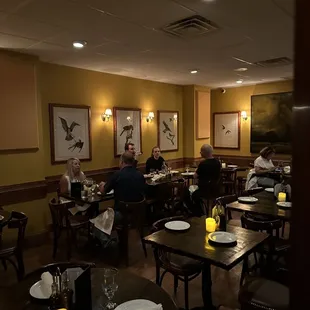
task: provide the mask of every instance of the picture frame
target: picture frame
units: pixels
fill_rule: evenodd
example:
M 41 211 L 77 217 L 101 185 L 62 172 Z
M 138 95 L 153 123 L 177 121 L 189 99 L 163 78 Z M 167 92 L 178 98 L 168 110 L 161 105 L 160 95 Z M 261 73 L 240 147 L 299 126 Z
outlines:
M 134 143 L 135 147 L 137 153 L 142 153 L 142 141 L 141 118 L 141 109 L 129 108 L 124 108 L 114 107 L 113 110 L 114 134 L 114 156 L 118 157 L 124 153 L 125 144 L 130 142 Z
M 52 165 L 66 163 L 69 158 L 75 157 L 82 161 L 88 161 L 92 160 L 92 152 L 91 129 L 90 120 L 91 122 L 91 110 L 90 106 L 78 105 L 70 105 L 54 103 L 50 103 L 49 106 L 50 139 L 51 161 Z
M 179 111 L 170 111 L 158 110 L 157 112 L 158 128 L 158 145 L 162 152 L 178 151 L 179 147 Z
M 213 113 L 213 147 L 220 149 L 240 149 L 240 111 L 234 111 L 232 112 L 221 112 Z

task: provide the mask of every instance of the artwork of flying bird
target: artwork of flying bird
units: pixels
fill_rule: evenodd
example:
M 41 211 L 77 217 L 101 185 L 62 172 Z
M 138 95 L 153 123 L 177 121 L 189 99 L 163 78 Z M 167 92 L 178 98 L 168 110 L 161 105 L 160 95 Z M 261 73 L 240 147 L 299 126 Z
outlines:
M 166 137 L 167 139 L 171 141 L 172 145 L 176 144 L 174 142 L 175 135 L 174 135 L 169 132 L 167 136 Z
M 61 121 L 62 125 L 63 128 L 66 134 L 65 140 L 68 141 L 70 141 L 74 139 L 74 136 L 72 134 L 73 129 L 77 126 L 80 126 L 80 124 L 79 124 L 74 121 L 71 123 L 70 128 L 67 123 L 67 122 L 64 118 L 60 117 L 59 117 Z
M 228 129 L 225 133 L 225 135 L 230 134 L 232 132 L 229 130 Z
M 126 133 L 126 143 L 128 143 L 133 136 L 133 132 L 134 128 L 133 125 L 127 125 L 123 127 L 123 131 L 120 134 L 121 137 L 125 131 Z
M 79 141 L 74 140 L 75 142 L 72 146 L 68 147 L 68 150 L 71 150 L 72 153 L 76 148 L 80 150 L 79 151 L 80 153 L 84 145 L 84 142 L 81 141 L 81 139 L 77 140 Z
M 222 130 L 225 130 L 226 127 L 223 125 L 222 126 Z
M 166 122 L 164 121 L 163 120 L 163 124 L 165 128 L 163 129 L 163 133 L 170 132 L 172 132 L 170 128 Z

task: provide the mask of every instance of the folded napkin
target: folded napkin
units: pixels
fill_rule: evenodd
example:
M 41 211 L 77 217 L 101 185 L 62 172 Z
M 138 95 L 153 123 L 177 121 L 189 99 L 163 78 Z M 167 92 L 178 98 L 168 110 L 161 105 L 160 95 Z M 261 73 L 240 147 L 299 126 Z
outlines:
M 155 306 L 151 306 L 140 308 L 135 309 L 137 310 L 163 310 L 162 304 L 159 304 Z
M 46 296 L 50 296 L 52 292 L 52 291 L 51 287 L 53 282 L 53 278 L 51 274 L 48 272 L 44 272 L 41 276 L 42 285 L 41 286 L 42 293 Z
M 90 222 L 94 224 L 94 226 L 103 232 L 109 235 L 111 235 L 111 233 L 114 221 L 114 211 L 112 208 L 108 208 L 104 213 L 102 213 L 95 218 L 90 220 Z

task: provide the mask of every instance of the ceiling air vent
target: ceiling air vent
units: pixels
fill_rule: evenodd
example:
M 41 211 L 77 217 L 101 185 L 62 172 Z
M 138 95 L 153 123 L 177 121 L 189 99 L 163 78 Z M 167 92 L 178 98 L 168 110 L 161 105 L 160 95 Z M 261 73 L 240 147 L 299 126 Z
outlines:
M 183 19 L 177 21 L 169 24 L 162 28 L 163 31 L 169 34 L 183 38 L 191 38 L 203 35 L 209 33 L 218 29 L 218 28 L 215 24 L 201 16 L 197 15 L 196 15 Z
M 277 58 L 265 60 L 253 63 L 256 65 L 264 67 L 278 67 L 287 65 L 291 65 L 293 62 L 290 58 L 286 57 L 279 57 L 281 58 Z

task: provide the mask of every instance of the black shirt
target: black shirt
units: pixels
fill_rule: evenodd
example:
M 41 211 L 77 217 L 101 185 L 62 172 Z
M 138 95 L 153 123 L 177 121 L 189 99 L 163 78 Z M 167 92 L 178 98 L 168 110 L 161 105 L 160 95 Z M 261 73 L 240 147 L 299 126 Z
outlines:
M 157 170 L 158 171 L 162 170 L 163 163 L 166 161 L 161 156 L 156 160 L 153 156 L 149 158 L 148 159 L 146 163 L 146 172 L 148 175 L 151 171 L 151 169 L 155 171 Z
M 114 190 L 115 208 L 117 209 L 118 202 L 122 201 L 127 202 L 138 202 L 143 200 L 145 195 L 146 186 L 144 177 L 142 173 L 132 166 L 127 166 L 114 173 L 110 180 L 106 183 L 105 188 L 105 193 L 109 193 L 112 189 Z
M 208 158 L 210 159 L 206 159 L 200 163 L 196 172 L 198 176 L 198 185 L 200 189 L 207 187 L 210 182 L 215 182 L 219 181 L 220 178 L 221 166 L 220 162 L 215 158 Z

